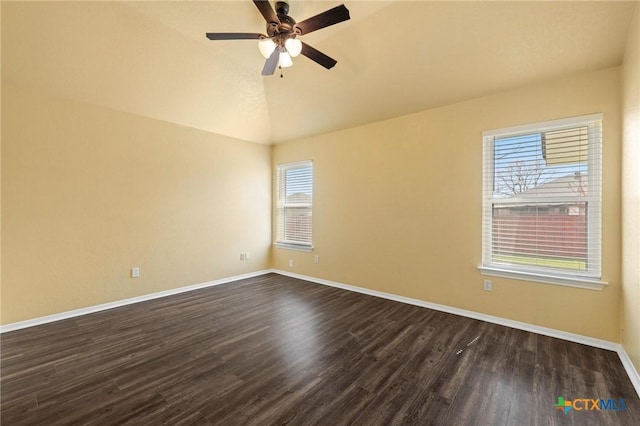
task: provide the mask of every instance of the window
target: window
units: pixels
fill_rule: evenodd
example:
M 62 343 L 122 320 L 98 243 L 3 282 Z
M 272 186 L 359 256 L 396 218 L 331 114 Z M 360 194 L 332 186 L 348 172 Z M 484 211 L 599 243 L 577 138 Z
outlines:
M 307 250 L 312 250 L 312 213 L 313 191 L 313 164 L 310 160 L 298 163 L 286 164 L 277 166 L 276 175 L 276 190 L 277 194 L 276 207 L 276 245 L 280 247 Z
M 483 203 L 483 263 L 480 271 L 486 274 L 588 288 L 601 289 L 605 283 L 600 282 L 601 276 L 601 159 L 602 155 L 601 114 L 592 115 L 506 129 L 484 132 Z

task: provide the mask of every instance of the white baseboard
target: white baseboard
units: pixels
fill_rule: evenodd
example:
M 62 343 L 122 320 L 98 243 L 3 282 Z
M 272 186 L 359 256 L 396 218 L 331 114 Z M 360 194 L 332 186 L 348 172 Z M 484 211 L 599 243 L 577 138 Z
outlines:
M 275 270 L 274 272 L 280 274 L 316 283 L 335 287 L 364 294 L 422 307 L 484 321 L 492 323 L 561 339 L 604 349 L 616 351 L 620 345 L 614 342 L 594 338 L 530 324 L 494 316 L 458 308 L 433 303 L 421 300 L 355 286 L 339 283 L 322 279 L 292 273 L 285 271 Z
M 402 296 L 317 278 L 275 269 L 271 272 L 311 282 L 369 295 L 395 301 L 471 318 L 526 331 L 607 350 L 615 351 L 618 355 L 639 397 L 640 397 L 640 376 L 628 356 L 622 345 L 618 343 L 540 326 L 471 311 Z
M 619 357 L 639 397 L 640 397 L 640 375 L 622 345 L 619 345 L 619 349 L 617 351 Z
M 173 295 L 204 288 L 223 284 L 243 279 L 250 278 L 266 274 L 272 272 L 272 270 L 262 270 L 256 272 L 234 276 L 216 280 L 178 288 L 150 294 L 83 308 L 36 318 L 4 325 L 0 326 L 0 334 L 26 328 L 93 313 L 141 302 Z
M 350 285 L 275 269 L 269 269 L 178 288 L 127 299 L 55 314 L 0 326 L 0 334 L 21 329 L 106 310 L 132 304 L 177 294 L 263 275 L 270 273 L 275 273 L 315 283 L 413 305 L 462 316 L 535 333 L 565 340 L 603 349 L 615 351 L 618 355 L 636 391 L 640 397 L 640 376 L 621 344 L 563 331 L 539 326 L 489 315 L 393 294 Z

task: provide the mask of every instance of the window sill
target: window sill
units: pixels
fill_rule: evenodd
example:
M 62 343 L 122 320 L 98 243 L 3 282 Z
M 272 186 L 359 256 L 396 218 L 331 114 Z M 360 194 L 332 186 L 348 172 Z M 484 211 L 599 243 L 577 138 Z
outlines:
M 307 246 L 291 244 L 281 243 L 274 243 L 274 247 L 280 249 L 284 249 L 298 251 L 306 252 L 310 252 L 314 251 L 312 246 Z
M 483 275 L 486 275 L 535 282 L 586 289 L 595 290 L 602 290 L 609 283 L 596 279 L 567 277 L 547 275 L 534 273 L 517 271 L 492 267 L 480 266 L 478 268 Z

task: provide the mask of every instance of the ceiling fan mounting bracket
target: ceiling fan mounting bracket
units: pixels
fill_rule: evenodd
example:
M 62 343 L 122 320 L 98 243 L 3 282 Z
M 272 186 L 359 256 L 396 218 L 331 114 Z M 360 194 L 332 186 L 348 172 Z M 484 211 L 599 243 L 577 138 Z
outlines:
M 289 11 L 289 4 L 285 1 L 276 1 L 275 4 L 275 10 L 278 15 L 288 15 Z
M 269 37 L 284 36 L 285 39 L 290 38 L 289 34 L 293 34 L 292 37 L 301 34 L 301 30 L 296 25 L 296 21 L 288 15 L 289 9 L 289 4 L 284 1 L 277 1 L 275 4 L 275 9 L 279 22 L 267 22 L 266 31 Z

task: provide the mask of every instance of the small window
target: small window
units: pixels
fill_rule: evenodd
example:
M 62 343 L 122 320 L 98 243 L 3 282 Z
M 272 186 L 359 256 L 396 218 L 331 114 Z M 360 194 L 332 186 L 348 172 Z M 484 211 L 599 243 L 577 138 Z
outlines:
M 309 161 L 295 163 L 279 165 L 276 171 L 276 235 L 276 245 L 280 247 L 304 250 L 312 250 L 312 216 L 313 194 L 313 163 Z
M 599 287 L 589 284 L 601 280 L 601 166 L 602 148 L 601 115 L 598 114 L 513 128 L 484 132 L 483 217 L 483 263 L 481 271 L 511 277 L 584 287 Z

